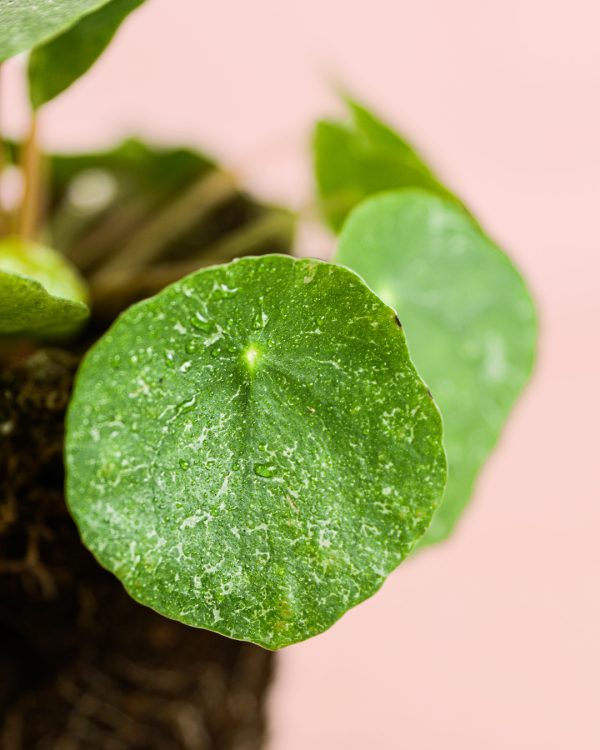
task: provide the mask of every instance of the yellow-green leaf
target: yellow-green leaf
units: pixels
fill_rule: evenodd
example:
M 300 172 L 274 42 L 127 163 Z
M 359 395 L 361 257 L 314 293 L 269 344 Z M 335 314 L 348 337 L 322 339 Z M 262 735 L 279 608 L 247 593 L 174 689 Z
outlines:
M 43 338 L 67 335 L 77 329 L 87 318 L 89 311 L 85 302 L 87 295 L 85 284 L 76 271 L 63 256 L 50 248 L 23 241 L 15 236 L 0 240 L 0 334 L 24 334 Z

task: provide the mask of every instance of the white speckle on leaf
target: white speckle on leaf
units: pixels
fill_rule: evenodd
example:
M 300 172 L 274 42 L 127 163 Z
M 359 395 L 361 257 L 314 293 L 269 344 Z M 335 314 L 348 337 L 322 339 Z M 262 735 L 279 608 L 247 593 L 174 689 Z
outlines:
M 504 341 L 498 336 L 489 334 L 485 340 L 485 358 L 484 363 L 485 373 L 485 377 L 488 381 L 497 382 L 504 380 L 507 376 L 508 366 Z
M 202 519 L 199 515 L 193 515 L 188 517 L 181 523 L 180 528 L 183 529 L 190 528 L 194 528 Z

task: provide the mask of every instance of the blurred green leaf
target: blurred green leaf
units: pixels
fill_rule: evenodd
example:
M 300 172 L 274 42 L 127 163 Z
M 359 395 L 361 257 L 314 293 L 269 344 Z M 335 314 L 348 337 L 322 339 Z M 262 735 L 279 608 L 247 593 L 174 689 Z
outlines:
M 352 212 L 342 231 L 335 260 L 359 273 L 381 298 L 396 309 L 406 331 L 411 356 L 439 405 L 444 419 L 444 442 L 448 458 L 448 483 L 442 504 L 422 542 L 435 542 L 447 537 L 470 496 L 477 473 L 493 448 L 515 400 L 530 377 L 533 365 L 537 332 L 535 308 L 524 282 L 508 258 L 456 203 L 424 191 L 404 190 L 372 197 Z
M 361 105 L 350 99 L 345 99 L 351 115 L 350 122 L 321 121 L 316 126 L 314 134 L 314 163 L 319 201 L 323 215 L 334 230 L 339 231 L 349 211 L 371 194 L 391 189 L 407 187 L 421 187 L 447 197 L 452 197 L 449 191 L 444 187 L 411 145 Z
M 109 0 L 61 0 L 57 2 L 48 2 L 44 0 L 0 0 L 0 62 L 22 52 L 27 51 L 66 30 L 84 16 L 106 5 Z
M 439 412 L 414 368 L 393 311 L 379 300 L 355 273 L 331 264 L 270 254 L 201 270 L 126 311 L 87 355 L 79 372 L 68 414 L 66 452 L 68 503 L 85 542 L 103 565 L 117 575 L 134 598 L 172 618 L 274 649 L 308 638 L 331 626 L 343 613 L 375 592 L 411 549 L 427 527 L 444 488 L 445 465 Z
M 128 15 L 142 4 L 145 0 L 113 0 L 98 10 L 85 16 L 64 32 L 35 48 L 31 53 L 28 72 L 30 100 L 34 109 L 55 98 L 88 70 L 108 45 L 120 25 Z
M 221 171 L 214 160 L 192 149 L 161 147 L 129 139 L 114 150 L 87 154 L 58 154 L 50 157 L 50 213 L 49 230 L 53 245 L 72 257 L 78 266 L 87 271 L 106 261 L 108 255 L 120 256 L 140 232 L 160 215 L 168 211 Z M 197 202 L 189 204 L 189 212 L 176 223 L 157 260 L 174 261 L 191 257 L 202 258 L 215 249 L 217 243 L 268 216 L 280 218 L 280 229 L 267 236 L 262 251 L 259 243 L 250 249 L 257 252 L 288 252 L 295 226 L 295 216 L 287 209 L 262 203 L 238 188 L 230 181 L 229 191 L 222 192 L 206 211 L 207 195 L 199 195 Z M 223 249 L 222 257 L 211 262 L 231 260 Z
M 237 187 L 231 177 L 206 156 L 190 149 L 153 146 L 130 139 L 114 150 L 89 154 L 55 155 L 49 159 L 49 218 L 46 230 L 49 244 L 64 252 L 92 282 L 95 311 L 109 318 L 129 303 L 156 293 L 163 286 L 200 267 L 229 261 L 245 254 L 290 253 L 297 217 L 288 209 L 263 203 Z
M 184 148 L 162 148 L 131 139 L 111 150 L 78 154 L 54 154 L 49 156 L 49 230 L 53 245 L 67 254 L 86 272 L 108 255 L 119 255 L 133 234 L 167 204 L 197 181 L 205 177 L 217 168 L 215 162 L 200 153 Z
M 21 334 L 44 338 L 71 334 L 87 318 L 89 311 L 85 302 L 87 294 L 85 284 L 77 273 L 61 255 L 52 249 L 23 241 L 17 237 L 7 237 L 0 240 L 0 334 Z

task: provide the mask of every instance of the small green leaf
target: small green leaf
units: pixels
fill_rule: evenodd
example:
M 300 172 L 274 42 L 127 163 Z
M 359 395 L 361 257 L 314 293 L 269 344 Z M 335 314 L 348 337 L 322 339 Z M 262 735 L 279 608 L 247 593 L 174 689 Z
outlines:
M 59 95 L 89 69 L 108 45 L 121 24 L 128 15 L 142 4 L 145 0 L 113 0 L 100 9 L 85 16 L 66 31 L 33 50 L 30 58 L 28 71 L 30 98 L 33 108 L 37 108 Z
M 42 0 L 0 0 L 0 62 L 20 53 L 31 49 L 67 29 L 84 16 L 104 6 L 110 0 L 60 0 L 60 2 L 49 2 Z
M 25 242 L 16 237 L 8 237 L 0 241 L 0 334 L 30 334 L 40 337 L 69 335 L 88 317 L 88 308 L 84 301 L 86 297 L 85 285 L 76 272 L 60 254 L 49 248 Z
M 494 446 L 515 399 L 528 381 L 533 365 L 537 330 L 535 308 L 522 278 L 506 256 L 456 203 L 422 191 L 404 190 L 374 197 L 361 205 L 350 216 L 341 234 L 336 260 L 358 272 L 383 300 L 395 308 L 405 327 L 412 359 L 437 400 L 444 418 L 444 442 L 448 458 L 448 483 L 443 501 L 424 540 L 431 543 L 446 538 L 469 498 L 476 476 Z
M 314 165 L 320 204 L 324 216 L 334 231 L 339 231 L 349 211 L 369 195 L 391 189 L 409 187 L 421 187 L 451 198 L 451 195 L 412 147 L 405 140 L 358 103 L 346 99 L 352 118 L 349 123 L 322 121 L 317 124 L 314 135 Z
M 444 487 L 445 467 L 439 412 L 409 359 L 404 338 L 393 311 L 381 302 L 353 272 L 323 262 L 270 255 L 201 270 L 128 310 L 88 354 L 80 370 L 67 419 L 67 498 L 83 539 L 101 563 L 118 576 L 135 599 L 172 618 L 271 648 L 283 647 L 325 630 L 350 608 L 374 593 L 426 530 Z

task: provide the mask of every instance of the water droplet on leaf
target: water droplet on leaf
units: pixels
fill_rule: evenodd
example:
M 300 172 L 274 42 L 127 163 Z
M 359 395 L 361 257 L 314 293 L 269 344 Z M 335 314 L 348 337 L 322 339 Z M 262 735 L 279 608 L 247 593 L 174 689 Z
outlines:
M 254 473 L 258 476 L 265 478 L 270 478 L 275 476 L 275 470 L 273 466 L 268 464 L 254 464 Z
M 190 322 L 192 326 L 197 330 L 204 332 L 210 332 L 213 327 L 213 323 L 197 316 L 192 317 Z

